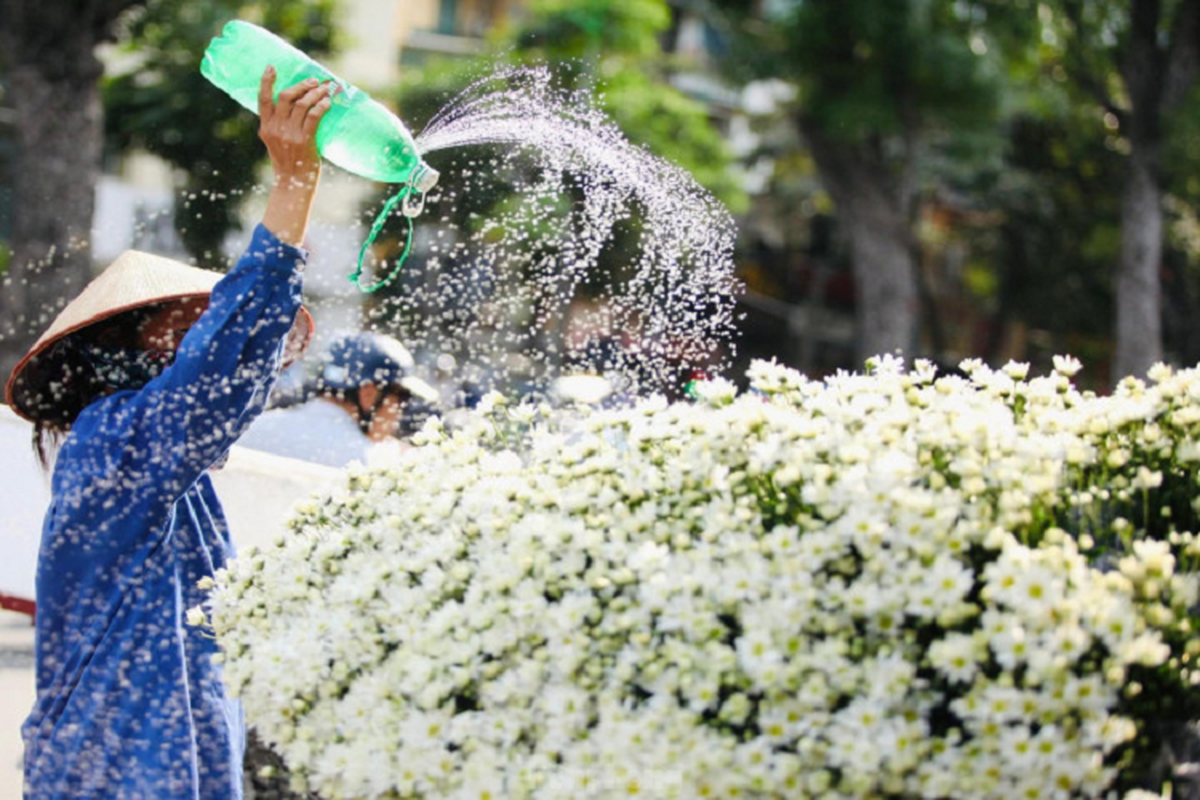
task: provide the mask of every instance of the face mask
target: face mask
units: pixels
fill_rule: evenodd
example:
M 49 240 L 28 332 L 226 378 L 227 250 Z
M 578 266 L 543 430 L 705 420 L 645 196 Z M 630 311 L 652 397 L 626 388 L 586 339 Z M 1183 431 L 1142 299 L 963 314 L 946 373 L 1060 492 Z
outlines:
M 175 356 L 174 351 L 105 347 L 91 343 L 83 342 L 77 345 L 77 349 L 94 369 L 97 377 L 104 384 L 118 390 L 138 389 L 160 374 L 173 363 Z

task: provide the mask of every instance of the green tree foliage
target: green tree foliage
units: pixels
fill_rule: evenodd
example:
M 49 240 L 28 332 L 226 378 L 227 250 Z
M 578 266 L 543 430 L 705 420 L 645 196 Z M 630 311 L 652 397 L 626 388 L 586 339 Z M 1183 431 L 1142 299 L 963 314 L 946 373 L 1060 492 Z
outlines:
M 129 59 L 129 68 L 107 80 L 105 87 L 107 145 L 117 153 L 141 147 L 187 174 L 175 202 L 175 225 L 187 250 L 199 263 L 213 267 L 223 266 L 221 247 L 228 232 L 239 227 L 239 208 L 265 152 L 256 136 L 258 120 L 209 82 L 198 71 L 205 47 L 227 20 L 238 18 L 262 24 L 316 58 L 330 53 L 336 42 L 332 19 L 336 0 L 217 0 L 201 3 L 184 0 L 156 0 L 126 20 L 119 40 Z
M 967 267 L 978 282 L 969 298 L 989 321 L 986 335 L 977 341 L 978 351 L 971 354 L 995 363 L 1014 357 L 1033 362 L 1038 369 L 1049 369 L 1054 354 L 1072 353 L 1086 364 L 1079 381 L 1093 389 L 1111 386 L 1106 365 L 1110 356 L 1112 286 L 1110 267 L 1119 251 L 1121 156 L 1094 134 L 1095 118 L 1074 105 L 1051 114 L 1025 112 L 1008 120 L 1004 128 L 1009 146 L 995 168 L 977 171 L 957 187 L 973 206 L 986 215 L 984 224 L 960 228 L 970 253 Z
M 955 0 L 786 0 L 747 10 L 743 3 L 718 3 L 728 15 L 732 46 L 729 71 L 743 80 L 782 79 L 797 89 L 786 114 L 812 155 L 822 186 L 834 200 L 839 228 L 844 232 L 856 284 L 860 357 L 899 347 L 911 354 L 917 345 L 919 328 L 915 225 L 919 199 L 981 163 L 995 161 L 1003 146 L 999 124 L 1007 105 L 1007 76 L 999 61 L 1000 44 L 1025 41 L 1030 10 L 1020 3 L 962 2 Z
M 670 85 L 672 74 L 699 66 L 662 49 L 672 21 L 669 5 L 659 0 L 534 0 L 519 29 L 513 33 L 515 58 L 525 62 L 543 61 L 562 66 L 581 85 L 591 85 L 598 91 L 600 104 L 630 138 L 688 170 L 701 183 L 735 211 L 745 208 L 745 197 L 730 168 L 732 157 L 718 128 L 712 124 L 704 104 Z
M 632 142 L 645 146 L 689 171 L 703 185 L 735 211 L 745 207 L 746 197 L 729 169 L 734 161 L 719 129 L 710 118 L 704 104 L 670 85 L 671 74 L 688 67 L 663 49 L 663 39 L 672 21 L 669 6 L 661 0 L 533 0 L 512 27 L 495 30 L 486 54 L 476 59 L 436 59 L 407 70 L 396 97 L 404 118 L 416 129 L 459 91 L 503 63 L 547 63 L 553 66 L 566 88 L 591 87 L 598 103 Z
M 1115 263 L 1115 350 L 1112 369 L 1116 375 L 1140 374 L 1163 357 L 1161 275 L 1164 263 L 1162 249 L 1165 241 L 1164 194 L 1170 187 L 1196 179 L 1163 159 L 1173 149 L 1172 140 L 1184 131 L 1172 122 L 1182 118 L 1195 118 L 1197 103 L 1197 78 L 1200 74 L 1200 5 L 1189 0 L 1049 0 L 1038 5 L 1040 55 L 1045 68 L 1066 77 L 1074 102 L 1093 110 L 1095 138 L 1108 138 L 1124 157 L 1124 172 L 1120 183 L 1121 221 L 1120 249 Z
M 1165 357 L 1170 361 L 1181 364 L 1194 364 L 1200 361 L 1200 327 L 1194 323 L 1200 316 L 1200 222 L 1196 210 L 1200 205 L 1200 98 L 1194 92 L 1188 100 L 1168 121 L 1168 134 L 1163 156 L 1167 195 L 1164 202 L 1167 215 L 1167 227 L 1163 264 L 1163 336 Z

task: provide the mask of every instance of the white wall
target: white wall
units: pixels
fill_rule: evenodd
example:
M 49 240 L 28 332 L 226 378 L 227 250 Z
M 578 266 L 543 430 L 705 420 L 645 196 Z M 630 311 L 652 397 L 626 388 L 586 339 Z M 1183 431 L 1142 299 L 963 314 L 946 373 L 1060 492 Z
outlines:
M 49 502 L 48 478 L 43 474 L 31 448 L 31 426 L 16 416 L 8 406 L 0 405 L 0 479 L 0 541 L 3 555 L 0 559 L 0 593 L 26 599 L 33 599 L 34 573 L 42 519 Z

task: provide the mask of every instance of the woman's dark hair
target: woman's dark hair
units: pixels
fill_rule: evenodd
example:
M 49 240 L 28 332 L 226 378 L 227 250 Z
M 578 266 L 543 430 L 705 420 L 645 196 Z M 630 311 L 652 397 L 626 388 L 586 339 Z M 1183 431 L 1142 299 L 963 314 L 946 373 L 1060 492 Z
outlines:
M 50 347 L 38 363 L 30 364 L 27 369 L 52 369 L 54 373 L 45 380 L 48 397 L 43 397 L 32 432 L 33 451 L 43 469 L 49 469 L 53 456 L 82 410 L 108 391 L 106 385 L 97 378 L 95 370 L 77 345 L 79 341 L 97 342 L 113 346 L 136 346 L 138 329 L 153 310 L 152 306 L 122 313 L 67 335 Z

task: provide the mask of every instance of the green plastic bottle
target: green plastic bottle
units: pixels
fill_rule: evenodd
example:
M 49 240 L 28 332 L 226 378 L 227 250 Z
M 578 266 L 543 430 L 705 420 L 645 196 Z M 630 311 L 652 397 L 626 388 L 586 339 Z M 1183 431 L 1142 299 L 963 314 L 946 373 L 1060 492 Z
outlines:
M 426 192 L 436 184 L 438 174 L 421 160 L 412 135 L 401 120 L 365 92 L 344 81 L 275 34 L 251 23 L 234 19 L 225 25 L 221 35 L 213 39 L 205 52 L 200 73 L 246 108 L 257 113 L 259 87 L 264 70 L 269 64 L 276 68 L 276 93 L 310 77 L 336 82 L 341 89 L 333 97 L 333 103 L 323 118 L 317 132 L 318 151 L 330 162 L 346 170 L 372 180 L 395 184 L 411 184 L 417 192 Z
M 373 291 L 393 280 L 411 249 L 412 219 L 422 211 L 423 197 L 437 182 L 439 174 L 421 159 L 412 134 L 398 117 L 363 91 L 341 79 L 278 36 L 252 23 L 234 19 L 225 25 L 220 36 L 214 38 L 204 54 L 200 69 L 205 77 L 250 111 L 257 113 L 259 88 L 266 66 L 276 67 L 275 93 L 309 78 L 336 82 L 339 87 L 319 125 L 316 138 L 318 151 L 330 162 L 350 172 L 375 181 L 403 186 L 383 207 L 360 251 L 357 269 L 349 278 L 364 291 Z M 403 252 L 390 275 L 367 287 L 360 282 L 364 260 L 387 217 L 402 200 L 401 210 L 408 222 L 408 238 Z

